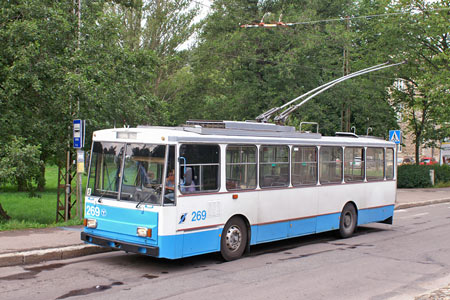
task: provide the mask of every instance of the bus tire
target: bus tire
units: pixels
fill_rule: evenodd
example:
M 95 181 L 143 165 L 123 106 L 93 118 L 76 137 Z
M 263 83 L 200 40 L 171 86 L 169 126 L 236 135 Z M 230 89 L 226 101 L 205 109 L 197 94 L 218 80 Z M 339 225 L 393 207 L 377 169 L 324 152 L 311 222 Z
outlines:
M 239 217 L 233 217 L 226 223 L 223 229 L 221 237 L 221 248 L 220 252 L 225 261 L 231 261 L 240 258 L 243 254 L 246 248 L 247 244 L 248 232 L 247 227 L 244 221 Z
M 344 207 L 341 214 L 340 220 L 339 233 L 340 237 L 345 238 L 347 238 L 351 236 L 354 232 L 356 228 L 357 224 L 357 215 L 356 210 L 354 205 L 350 203 L 347 203 Z

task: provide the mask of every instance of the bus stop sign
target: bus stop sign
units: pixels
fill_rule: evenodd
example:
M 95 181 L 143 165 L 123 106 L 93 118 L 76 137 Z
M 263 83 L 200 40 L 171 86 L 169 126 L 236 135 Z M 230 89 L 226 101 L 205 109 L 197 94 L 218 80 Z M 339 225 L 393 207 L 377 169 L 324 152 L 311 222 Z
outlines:
M 73 145 L 75 149 L 80 149 L 84 147 L 85 129 L 85 120 L 76 119 L 74 120 L 73 121 Z
M 389 141 L 391 141 L 395 143 L 396 144 L 400 144 L 401 142 L 402 137 L 401 130 L 390 130 L 389 133 Z

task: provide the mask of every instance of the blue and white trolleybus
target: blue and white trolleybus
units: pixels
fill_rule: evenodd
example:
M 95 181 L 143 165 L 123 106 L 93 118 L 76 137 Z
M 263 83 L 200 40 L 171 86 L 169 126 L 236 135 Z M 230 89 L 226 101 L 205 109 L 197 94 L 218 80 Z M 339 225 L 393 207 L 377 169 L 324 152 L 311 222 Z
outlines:
M 85 202 L 85 225 L 81 238 L 88 243 L 163 258 L 174 259 L 218 251 L 226 260 L 238 259 L 251 245 L 327 231 L 336 230 L 343 237 L 350 237 L 358 225 L 375 222 L 392 223 L 396 193 L 396 152 L 394 143 L 371 137 L 343 134 L 330 137 L 296 131 L 294 127 L 264 123 L 223 121 L 191 121 L 181 127 L 147 127 L 108 129 L 94 132 Z

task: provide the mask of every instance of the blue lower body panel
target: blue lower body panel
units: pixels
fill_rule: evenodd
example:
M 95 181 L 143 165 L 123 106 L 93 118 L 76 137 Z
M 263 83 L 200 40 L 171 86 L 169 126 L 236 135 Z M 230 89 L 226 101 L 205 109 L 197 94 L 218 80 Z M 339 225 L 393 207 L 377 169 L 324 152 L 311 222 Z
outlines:
M 220 235 L 223 229 L 219 228 L 198 232 L 187 232 L 182 234 L 163 236 L 157 236 L 157 243 L 149 242 L 146 238 L 134 237 L 131 241 L 129 236 L 113 232 L 94 230 L 86 228 L 82 235 L 82 239 L 87 242 L 126 251 L 144 254 L 163 258 L 174 259 L 220 251 Z M 251 245 L 322 232 L 339 229 L 340 213 L 333 213 L 314 217 L 251 226 Z M 362 209 L 358 211 L 358 225 L 376 222 L 381 222 L 393 217 L 394 205 L 380 207 L 367 209 Z M 117 245 L 121 247 L 113 247 Z
M 394 210 L 394 205 L 389 205 L 391 206 L 385 206 L 376 208 L 366 209 L 362 209 L 358 211 L 358 225 L 361 225 L 374 222 L 378 222 L 383 221 L 393 216 Z

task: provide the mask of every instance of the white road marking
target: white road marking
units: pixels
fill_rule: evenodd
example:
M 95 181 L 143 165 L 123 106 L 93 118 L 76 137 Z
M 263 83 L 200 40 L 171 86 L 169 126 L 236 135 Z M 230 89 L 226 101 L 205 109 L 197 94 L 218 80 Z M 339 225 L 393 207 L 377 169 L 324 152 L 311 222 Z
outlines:
M 413 215 L 408 216 L 400 217 L 400 219 L 404 219 L 413 218 L 421 216 L 427 215 L 430 213 L 426 212 L 425 213 L 421 213 Z

